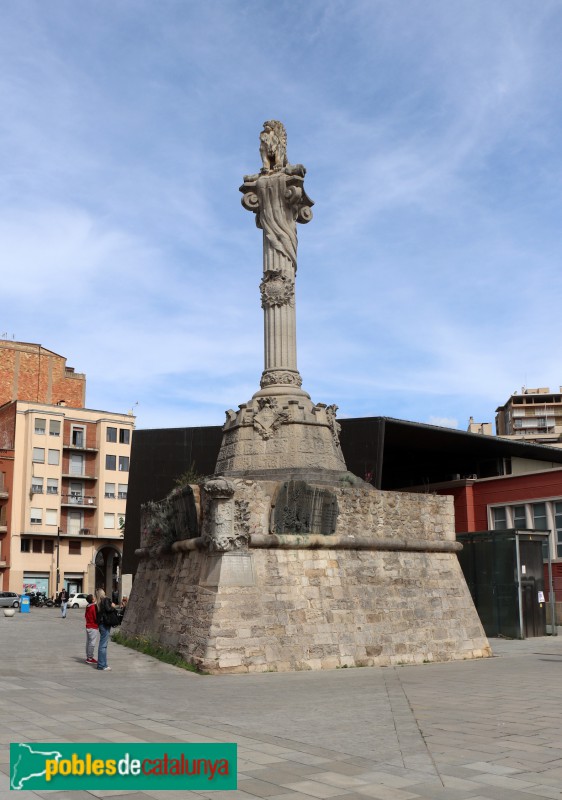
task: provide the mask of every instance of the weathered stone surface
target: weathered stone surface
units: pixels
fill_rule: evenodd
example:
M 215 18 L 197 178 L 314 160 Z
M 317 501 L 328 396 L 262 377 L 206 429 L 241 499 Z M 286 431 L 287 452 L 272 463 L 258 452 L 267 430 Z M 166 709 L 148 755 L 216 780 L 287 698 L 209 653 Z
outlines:
M 334 492 L 326 488 L 315 487 L 303 481 L 295 481 L 291 480 L 284 483 L 279 490 L 275 499 L 272 518 L 271 531 L 280 534 L 308 533 L 329 535 L 335 533 L 338 513 L 337 501 Z
M 242 552 L 209 554 L 196 552 L 142 561 L 133 588 L 123 628 L 124 634 L 141 634 L 174 647 L 190 661 L 209 672 L 245 672 L 264 670 L 328 669 L 340 666 L 383 665 L 472 658 L 491 654 L 455 554 L 443 552 L 370 551 L 327 549 L 250 549 Z M 429 544 L 454 541 L 452 498 L 342 487 L 335 490 L 340 511 L 338 531 L 387 540 L 423 540 Z M 244 503 L 246 525 L 250 534 L 268 530 L 272 498 L 276 497 L 276 484 L 235 480 L 233 502 Z
M 163 501 L 146 503 L 141 510 L 141 528 L 140 547 L 147 548 L 167 546 L 177 540 L 198 536 L 198 522 L 197 505 L 193 487 L 187 485 L 174 489 Z

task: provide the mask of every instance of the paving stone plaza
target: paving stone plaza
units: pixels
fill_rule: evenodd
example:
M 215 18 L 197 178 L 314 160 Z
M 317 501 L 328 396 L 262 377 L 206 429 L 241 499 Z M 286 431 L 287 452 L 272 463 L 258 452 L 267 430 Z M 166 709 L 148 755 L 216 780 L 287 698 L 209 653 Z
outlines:
M 0 616 L 0 800 L 44 797 L 74 800 L 118 796 L 122 800 L 156 797 L 172 800 L 177 796 L 220 800 L 340 798 L 347 800 L 416 800 L 421 797 L 448 800 L 505 800 L 562 797 L 562 680 L 562 636 L 518 641 L 491 640 L 496 658 L 415 666 L 246 675 L 202 676 L 181 670 L 111 643 L 108 651 L 112 672 L 98 672 L 84 663 L 84 611 L 71 611 L 64 621 L 56 609 L 35 609 L 28 615 Z M 239 759 L 238 792 L 9 792 L 9 742 L 237 742 Z

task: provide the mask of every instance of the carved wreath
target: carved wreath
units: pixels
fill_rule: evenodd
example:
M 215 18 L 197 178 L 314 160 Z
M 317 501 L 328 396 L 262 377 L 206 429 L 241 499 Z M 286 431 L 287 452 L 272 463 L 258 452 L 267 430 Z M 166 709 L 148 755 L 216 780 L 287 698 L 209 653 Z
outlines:
M 281 274 L 268 271 L 260 284 L 261 300 L 262 309 L 265 308 L 284 305 L 290 302 L 294 296 L 294 281 L 290 278 Z

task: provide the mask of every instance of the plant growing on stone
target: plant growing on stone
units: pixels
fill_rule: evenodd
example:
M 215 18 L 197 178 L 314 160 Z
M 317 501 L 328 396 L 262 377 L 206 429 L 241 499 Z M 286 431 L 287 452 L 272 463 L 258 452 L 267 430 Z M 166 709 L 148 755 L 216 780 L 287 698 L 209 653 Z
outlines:
M 174 482 L 177 487 L 183 487 L 187 485 L 200 483 L 203 479 L 205 477 L 196 470 L 195 462 L 192 462 L 189 468 L 179 475 Z

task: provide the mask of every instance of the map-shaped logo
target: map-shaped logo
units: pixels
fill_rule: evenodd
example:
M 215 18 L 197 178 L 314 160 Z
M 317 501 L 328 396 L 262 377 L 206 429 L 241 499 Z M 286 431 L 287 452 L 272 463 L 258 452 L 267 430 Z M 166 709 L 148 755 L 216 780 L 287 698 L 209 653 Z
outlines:
M 46 762 L 48 759 L 57 761 L 62 757 L 62 753 L 58 751 L 48 751 L 43 748 L 24 743 L 12 744 L 11 751 L 11 779 L 10 788 L 13 790 L 20 790 L 29 788 L 24 784 L 32 779 L 37 778 L 44 778 L 46 774 Z

